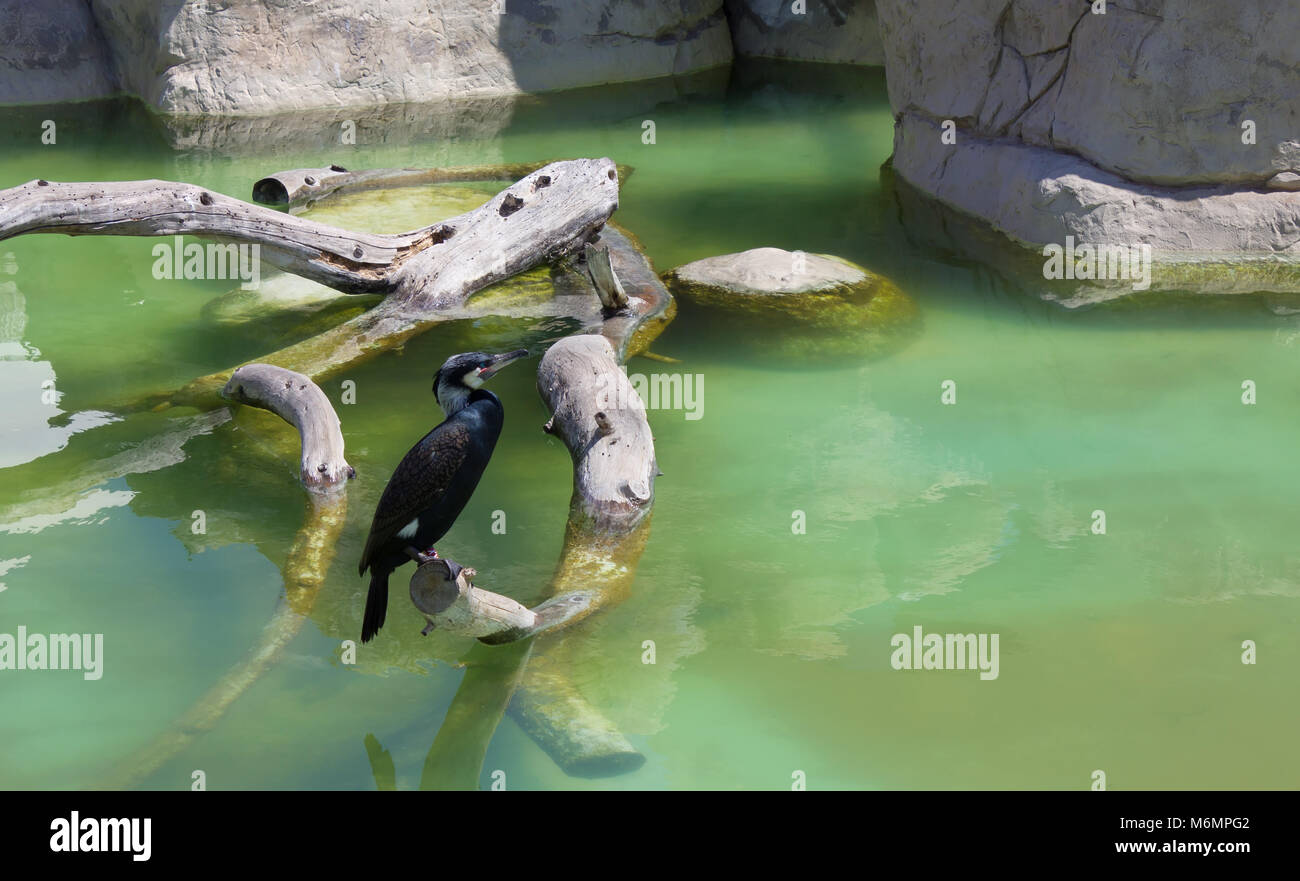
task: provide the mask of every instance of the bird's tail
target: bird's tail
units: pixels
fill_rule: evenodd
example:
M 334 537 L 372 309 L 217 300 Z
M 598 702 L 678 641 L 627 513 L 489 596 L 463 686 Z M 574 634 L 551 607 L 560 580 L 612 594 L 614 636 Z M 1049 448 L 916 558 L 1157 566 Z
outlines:
M 383 626 L 385 622 L 388 602 L 388 584 L 389 572 L 371 567 L 371 577 L 364 615 L 362 637 L 361 641 L 365 643 L 371 640 Z

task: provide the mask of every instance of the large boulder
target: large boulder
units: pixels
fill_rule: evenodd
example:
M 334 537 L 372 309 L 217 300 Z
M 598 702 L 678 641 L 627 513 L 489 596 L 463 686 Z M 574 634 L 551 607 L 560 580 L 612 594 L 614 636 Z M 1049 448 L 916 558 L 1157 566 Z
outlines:
M 682 0 L 672 3 L 634 3 L 600 0 L 394 0 L 378 5 L 358 0 L 321 0 L 308 6 L 235 0 L 217 4 L 198 0 L 91 0 L 124 88 L 166 114 L 261 114 L 311 108 L 361 106 L 558 89 L 671 75 L 727 64 L 731 58 L 730 39 L 721 0 Z
M 664 77 L 727 65 L 733 56 L 723 0 L 683 0 L 629 3 L 618 0 L 388 0 L 378 5 L 357 0 L 319 0 L 311 4 L 247 0 L 0 0 L 0 104 L 51 102 L 105 97 L 123 91 L 138 96 L 161 113 L 177 115 L 259 115 L 307 110 L 354 108 L 516 94 Z
M 806 61 L 880 66 L 884 60 L 874 0 L 813 0 L 800 6 L 788 0 L 726 0 L 726 10 L 731 29 L 734 49 L 737 55 Z
M 1130 4 L 1107 3 L 1105 13 L 1095 14 L 1090 4 L 1040 0 L 969 0 L 956 7 L 946 0 L 878 0 L 891 104 L 897 110 L 936 120 L 954 119 L 964 132 L 985 137 L 1010 137 L 1028 144 L 1077 155 L 1100 168 L 1133 181 L 1167 185 L 1230 183 L 1261 186 L 1280 171 L 1300 171 L 1300 48 L 1297 13 L 1287 5 L 1259 0 L 1210 5 L 1199 0 L 1143 0 Z M 1255 121 L 1255 144 L 1242 143 L 1242 122 Z
M 117 92 L 117 83 L 107 48 L 87 2 L 83 0 L 0 0 L 0 104 L 44 103 L 105 97 Z
M 839 257 L 766 247 L 699 260 L 674 269 L 665 276 L 670 288 L 689 308 L 698 310 L 706 333 L 725 328 L 729 340 L 754 347 L 783 360 L 812 363 L 879 357 L 898 349 L 917 327 L 918 312 L 914 303 L 888 279 Z
M 1164 273 L 1166 282 L 1212 290 L 1222 282 L 1235 289 L 1239 280 L 1221 270 L 1224 261 L 1300 267 L 1300 193 L 1289 192 L 1300 171 L 1300 45 L 1294 38 L 1296 14 L 1266 0 L 1207 5 L 1191 0 L 1148 0 L 1120 5 L 1064 4 L 1051 0 L 973 0 L 956 11 L 943 0 L 878 0 L 891 105 L 896 112 L 894 171 L 915 188 L 1037 250 L 1072 237 L 1080 242 L 1151 247 L 1156 266 L 1214 265 L 1205 283 L 1182 271 Z M 1300 286 L 1300 275 L 1268 270 L 1256 290 L 1292 290 Z

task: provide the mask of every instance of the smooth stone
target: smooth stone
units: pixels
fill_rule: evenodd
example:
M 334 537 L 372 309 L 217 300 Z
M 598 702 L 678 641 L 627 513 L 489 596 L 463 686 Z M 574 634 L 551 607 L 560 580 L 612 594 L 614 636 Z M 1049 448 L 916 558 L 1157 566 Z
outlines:
M 765 353 L 798 361 L 811 362 L 880 357 L 891 352 L 910 339 L 920 317 L 914 302 L 888 279 L 836 256 L 765 247 L 696 261 L 674 269 L 665 276 L 670 288 L 685 302 L 720 320 L 733 340 L 759 347 Z

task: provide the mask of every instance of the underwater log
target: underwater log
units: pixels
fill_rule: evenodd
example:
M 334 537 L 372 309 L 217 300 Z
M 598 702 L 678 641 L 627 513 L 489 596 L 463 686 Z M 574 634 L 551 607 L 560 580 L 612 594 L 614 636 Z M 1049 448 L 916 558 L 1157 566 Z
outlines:
M 306 377 L 266 365 L 254 365 L 227 389 L 231 400 L 272 411 L 299 430 L 302 449 L 300 476 L 309 490 L 307 515 L 288 553 L 283 569 L 285 594 L 256 643 L 239 663 L 226 672 L 206 693 L 160 735 L 121 764 L 109 786 L 122 789 L 138 784 L 217 725 L 229 707 L 275 664 L 284 648 L 296 637 L 313 607 L 333 561 L 346 520 L 347 504 L 346 485 L 355 472 L 346 462 L 339 420 L 328 398 Z

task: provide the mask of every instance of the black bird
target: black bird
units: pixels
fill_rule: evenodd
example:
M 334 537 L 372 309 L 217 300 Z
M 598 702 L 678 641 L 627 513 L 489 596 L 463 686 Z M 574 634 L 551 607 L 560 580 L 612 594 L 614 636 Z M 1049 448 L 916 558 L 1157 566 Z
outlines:
M 503 426 L 504 412 L 499 398 L 480 386 L 504 366 L 528 354 L 522 349 L 504 354 L 464 353 L 449 358 L 434 377 L 433 392 L 447 418 L 421 439 L 399 463 L 379 501 L 359 567 L 360 575 L 370 568 L 371 578 L 364 616 L 362 642 L 371 640 L 386 620 L 389 574 L 411 559 L 421 561 L 434 554 L 433 545 L 451 528 L 475 489 L 489 461 Z

